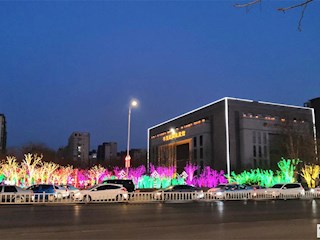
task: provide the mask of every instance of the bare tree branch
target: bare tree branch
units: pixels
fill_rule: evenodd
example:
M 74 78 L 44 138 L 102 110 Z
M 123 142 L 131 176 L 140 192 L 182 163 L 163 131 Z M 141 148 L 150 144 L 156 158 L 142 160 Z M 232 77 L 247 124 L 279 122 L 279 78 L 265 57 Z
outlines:
M 234 4 L 234 7 L 241 8 L 250 6 L 258 3 L 262 1 L 263 0 L 256 0 L 243 4 Z
M 299 19 L 298 25 L 298 29 L 301 33 L 302 29 L 302 22 L 306 8 L 308 4 L 314 1 L 315 0 L 304 0 L 303 2 L 295 5 L 292 5 L 288 7 L 283 8 L 279 8 L 276 10 L 280 11 L 285 12 L 292 9 L 300 7 L 302 7 L 301 15 Z M 248 7 L 262 2 L 262 0 L 255 0 L 242 4 L 234 4 L 234 7 L 240 8 L 244 8 L 245 6 L 248 10 Z
M 276 10 L 281 11 L 283 11 L 284 12 L 291 9 L 304 6 L 304 8 L 311 2 L 314 0 L 306 0 L 305 2 L 298 4 L 294 5 L 284 8 L 279 8 Z
M 303 19 L 305 10 L 307 6 L 307 5 L 308 4 L 304 5 L 303 10 L 302 10 L 300 18 L 298 24 L 298 29 L 301 33 L 302 29 L 301 27 L 302 19 Z

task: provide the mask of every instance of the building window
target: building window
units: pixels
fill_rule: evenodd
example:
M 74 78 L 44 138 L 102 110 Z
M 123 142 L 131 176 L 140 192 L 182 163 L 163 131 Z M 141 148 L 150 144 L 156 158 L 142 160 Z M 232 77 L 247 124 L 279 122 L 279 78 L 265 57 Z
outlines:
M 253 149 L 253 156 L 256 157 L 256 146 L 254 144 Z
M 203 137 L 204 136 L 200 135 L 200 146 L 203 146 Z
M 256 141 L 256 133 L 257 132 L 253 131 L 253 142 L 255 145 Z
M 200 159 L 203 159 L 203 148 L 200 148 Z
M 261 132 L 258 132 L 258 137 L 257 135 L 258 140 L 258 144 L 261 144 Z
M 267 155 L 267 146 L 264 146 L 264 156 L 266 159 Z
M 193 140 L 193 146 L 196 147 L 197 147 L 197 137 L 194 137 Z
M 267 144 L 267 133 L 264 132 L 263 135 L 263 144 Z
M 260 145 L 259 147 L 259 156 L 261 159 L 262 155 L 262 149 Z
M 193 157 L 195 161 L 197 158 L 197 149 L 194 149 L 193 152 Z

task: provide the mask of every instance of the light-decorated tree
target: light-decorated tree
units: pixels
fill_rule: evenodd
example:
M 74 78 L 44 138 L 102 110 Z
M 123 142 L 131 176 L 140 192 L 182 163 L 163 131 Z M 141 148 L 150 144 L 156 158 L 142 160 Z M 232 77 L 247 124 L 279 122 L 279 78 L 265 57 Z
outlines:
M 89 175 L 92 181 L 93 179 L 96 185 L 97 183 L 98 185 L 100 177 L 103 175 L 106 170 L 105 168 L 100 165 L 96 165 L 92 167 L 89 170 Z
M 13 156 L 7 156 L 5 161 L 1 164 L 1 168 L 4 175 L 7 181 L 8 181 L 12 184 L 18 184 L 19 182 L 22 171 L 20 171 L 19 164 L 17 163 L 17 159 Z
M 34 155 L 30 153 L 24 155 L 24 158 L 21 165 L 22 169 L 24 169 L 26 173 L 27 177 L 26 185 L 29 186 L 33 184 L 35 179 L 35 174 L 37 170 L 37 166 L 38 168 L 40 164 L 41 166 L 42 160 L 42 155 L 40 156 L 36 154 Z
M 301 169 L 302 173 L 301 175 L 302 175 L 308 185 L 309 188 L 315 188 L 316 186 L 316 185 L 320 171 L 320 166 L 315 164 L 311 164 L 309 165 L 305 164 L 303 168 Z

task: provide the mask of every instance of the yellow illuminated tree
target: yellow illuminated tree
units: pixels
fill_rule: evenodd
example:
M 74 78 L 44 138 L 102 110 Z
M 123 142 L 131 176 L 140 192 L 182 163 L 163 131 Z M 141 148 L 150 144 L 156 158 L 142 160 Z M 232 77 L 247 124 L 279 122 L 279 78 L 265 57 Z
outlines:
M 37 180 L 35 174 L 36 171 L 38 166 L 41 165 L 43 155 L 39 156 L 36 154 L 34 155 L 30 153 L 24 155 L 24 159 L 22 163 L 22 168 L 24 168 L 27 175 L 28 175 L 26 183 L 28 186 L 32 185 L 35 180 Z
M 309 188 L 315 188 L 316 186 L 316 182 L 318 178 L 320 171 L 320 166 L 316 164 L 311 164 L 309 165 L 304 165 L 304 166 L 301 171 L 302 171 L 302 175 L 307 183 Z
M 55 163 L 51 162 L 43 162 L 42 164 L 41 162 L 41 167 L 37 169 L 39 171 L 35 171 L 39 174 L 37 179 L 41 179 L 41 183 L 46 183 L 46 184 L 50 183 L 54 183 L 53 178 L 52 180 L 52 175 L 55 171 L 55 170 L 59 168 L 59 165 Z
M 93 167 L 89 169 L 89 174 L 90 178 L 94 180 L 96 185 L 97 183 L 98 185 L 99 180 L 102 175 L 106 170 L 105 168 L 100 165 L 97 165 L 93 166 Z
M 5 161 L 1 164 L 2 171 L 8 181 L 13 184 L 18 184 L 18 183 L 20 179 L 19 173 L 20 173 L 19 165 L 17 162 L 15 157 L 13 156 L 7 156 Z
M 64 184 L 64 185 L 68 183 L 68 179 L 73 172 L 73 166 L 67 165 L 69 166 L 59 166 L 59 169 L 56 169 L 52 174 L 52 182 L 60 184 Z

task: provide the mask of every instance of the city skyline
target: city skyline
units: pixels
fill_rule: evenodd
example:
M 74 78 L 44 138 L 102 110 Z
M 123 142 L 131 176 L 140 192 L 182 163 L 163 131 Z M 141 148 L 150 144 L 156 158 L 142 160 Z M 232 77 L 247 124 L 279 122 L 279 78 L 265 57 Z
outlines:
M 0 39 L 0 77 L 1 81 L 0 112 L 6 116 L 7 126 L 7 147 L 20 146 L 29 142 L 42 143 L 54 149 L 67 145 L 69 135 L 74 131 L 89 132 L 91 136 L 91 150 L 106 141 L 118 142 L 120 150 L 124 150 L 127 139 L 128 106 L 132 98 L 139 99 L 139 107 L 132 110 L 131 135 L 131 148 L 147 148 L 147 128 L 224 97 L 235 97 L 301 106 L 307 101 L 319 96 L 320 85 L 319 76 L 320 48 L 318 42 L 319 37 L 320 17 L 315 10 L 320 4 L 316 1 L 307 10 L 302 24 L 303 32 L 298 32 L 297 27 L 300 11 L 291 11 L 284 15 L 274 10 L 279 6 L 278 2 L 264 3 L 261 12 L 258 6 L 247 13 L 244 9 L 233 9 L 233 1 L 215 2 L 4 2 L 0 2 L 0 29 L 3 35 Z M 280 2 L 284 5 L 289 2 Z

